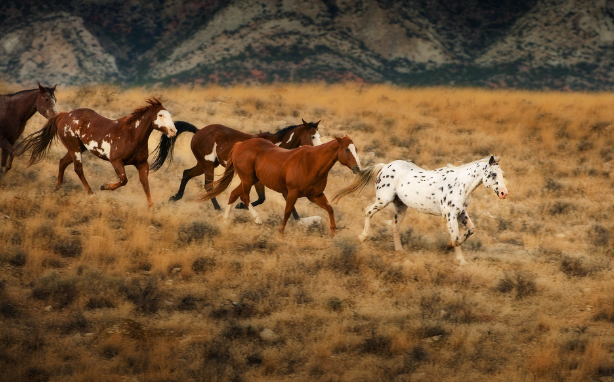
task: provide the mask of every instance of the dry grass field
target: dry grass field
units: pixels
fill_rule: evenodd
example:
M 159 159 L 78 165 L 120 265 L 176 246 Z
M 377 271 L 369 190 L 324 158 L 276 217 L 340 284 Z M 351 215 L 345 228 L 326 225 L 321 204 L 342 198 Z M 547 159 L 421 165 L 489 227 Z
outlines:
M 339 234 L 330 238 L 326 212 L 302 199 L 296 205 L 301 216 L 323 216 L 322 225 L 306 228 L 290 222 L 283 238 L 277 233 L 285 201 L 271 190 L 259 210 L 265 225 L 256 227 L 248 211 L 235 210 L 229 227 L 221 223 L 222 213 L 194 199 L 203 186 L 202 176 L 189 183 L 183 201 L 166 202 L 177 191 L 183 170 L 194 165 L 187 132 L 178 138 L 175 163 L 149 176 L 155 207 L 149 210 L 135 168 L 128 168 L 128 185 L 113 192 L 97 190 L 101 184 L 117 179 L 109 163 L 84 154 L 84 172 L 97 196 L 90 200 L 70 165 L 62 189 L 52 193 L 63 146 L 54 144 L 48 161 L 26 169 L 26 157 L 15 158 L 14 169 L 0 179 L 0 381 L 325 381 L 614 381 L 614 279 L 612 275 L 614 215 L 614 95 L 548 93 L 462 89 L 402 89 L 384 86 L 320 85 L 284 85 L 276 86 L 222 88 L 121 89 L 110 86 L 59 89 L 57 95 L 60 112 L 87 106 L 111 118 L 125 115 L 155 94 L 174 117 L 201 127 L 216 122 L 248 132 L 274 131 L 287 125 L 321 119 L 323 142 L 348 133 L 356 143 L 363 166 L 405 158 L 427 169 L 467 162 L 499 153 L 510 197 L 503 201 L 481 186 L 473 195 L 469 213 L 478 231 L 462 246 L 469 265 L 460 268 L 445 247 L 449 239 L 444 219 L 409 211 L 401 229 L 405 253 L 394 253 L 390 225 L 392 206 L 372 219 L 373 238 L 361 245 L 356 237 L 363 229 L 363 211 L 375 196 L 372 188 L 335 206 Z M 328 196 L 353 180 L 351 171 L 337 164 L 329 174 Z M 27 124 L 27 135 L 43 127 L 44 118 L 37 115 Z M 154 131 L 149 145 L 152 151 L 161 135 Z M 0 94 L 19 89 L 3 84 Z M 228 191 L 218 200 L 224 206 Z

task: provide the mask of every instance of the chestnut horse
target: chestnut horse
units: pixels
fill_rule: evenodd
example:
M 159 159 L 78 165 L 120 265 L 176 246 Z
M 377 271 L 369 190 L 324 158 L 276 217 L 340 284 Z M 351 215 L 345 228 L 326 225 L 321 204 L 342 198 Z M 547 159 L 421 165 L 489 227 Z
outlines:
M 205 173 L 205 189 L 209 189 L 214 177 L 214 170 L 219 164 L 225 165 L 228 160 L 230 151 L 235 143 L 244 141 L 253 138 L 264 138 L 278 146 L 287 149 L 293 149 L 303 145 L 317 146 L 321 143 L 318 128 L 320 121 L 313 123 L 308 123 L 302 120 L 302 124 L 287 127 L 275 133 L 266 132 L 254 135 L 249 134 L 218 124 L 209 125 L 199 130 L 193 125 L 186 122 L 179 121 L 175 123 L 177 130 L 177 136 L 172 138 L 162 136 L 152 164 L 152 171 L 156 171 L 161 168 L 167 158 L 172 162 L 174 145 L 178 136 L 185 131 L 194 133 L 191 143 L 191 150 L 198 163 L 193 168 L 184 170 L 180 187 L 176 195 L 172 196 L 169 200 L 176 201 L 182 199 L 188 180 Z M 264 202 L 265 198 L 264 186 L 260 183 L 256 183 L 255 188 L 259 198 L 251 205 L 256 206 Z M 221 209 L 216 199 L 212 198 L 213 207 L 217 210 Z M 293 210 L 294 219 L 299 219 L 297 212 Z M 245 205 L 240 204 L 236 208 L 246 208 Z
M 97 157 L 111 163 L 120 181 L 116 183 L 109 183 L 101 186 L 101 190 L 114 190 L 127 184 L 127 179 L 124 166 L 133 165 L 139 170 L 139 177 L 146 195 L 149 206 L 153 206 L 151 199 L 148 180 L 149 167 L 148 160 L 148 139 L 154 128 L 171 137 L 176 135 L 176 129 L 169 113 L 156 98 L 148 100 L 146 105 L 133 111 L 130 115 L 114 120 L 107 119 L 90 109 L 77 109 L 67 113 L 60 113 L 50 119 L 42 130 L 26 138 L 17 148 L 18 155 L 32 148 L 29 165 L 37 163 L 45 158 L 51 142 L 57 135 L 69 152 L 59 161 L 59 172 L 55 188 L 57 190 L 63 182 L 64 171 L 69 164 L 74 162 L 74 168 L 88 194 L 93 195 L 92 190 L 84 176 L 82 165 L 82 153 L 87 150 Z
M 261 219 L 249 199 L 249 194 L 252 186 L 258 182 L 282 194 L 286 200 L 286 205 L 283 222 L 278 230 L 283 234 L 286 223 L 296 202 L 299 197 L 305 197 L 327 211 L 329 216 L 331 235 L 335 233 L 336 228 L 333 209 L 323 192 L 326 188 L 328 173 L 337 161 L 349 168 L 355 173 L 359 173 L 361 168 L 356 149 L 350 137 L 346 136 L 315 147 L 304 146 L 293 150 L 283 149 L 264 139 L 252 139 L 235 144 L 229 156 L 225 171 L 221 178 L 214 182 L 211 190 L 205 192 L 199 199 L 203 201 L 209 200 L 223 192 L 230 184 L 236 171 L 241 180 L 241 184 L 232 191 L 225 213 L 224 219 L 228 220 L 232 206 L 239 197 L 248 208 L 255 220 L 256 224 L 262 224 Z
M 52 88 L 45 88 L 38 83 L 38 89 L 26 90 L 13 94 L 0 96 L 0 148 L 2 148 L 1 173 L 6 173 L 12 166 L 14 146 L 15 142 L 24 131 L 26 123 L 37 111 L 46 118 L 48 119 L 57 113 L 55 92 L 57 85 Z

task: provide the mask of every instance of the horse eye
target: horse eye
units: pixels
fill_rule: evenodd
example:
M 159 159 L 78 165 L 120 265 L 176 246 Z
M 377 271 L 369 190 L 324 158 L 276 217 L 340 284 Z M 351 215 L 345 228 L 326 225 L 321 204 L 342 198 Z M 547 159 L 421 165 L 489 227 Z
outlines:
M 311 139 L 315 139 L 315 136 L 311 136 Z
M 347 147 L 345 151 L 349 152 L 351 150 L 348 148 Z

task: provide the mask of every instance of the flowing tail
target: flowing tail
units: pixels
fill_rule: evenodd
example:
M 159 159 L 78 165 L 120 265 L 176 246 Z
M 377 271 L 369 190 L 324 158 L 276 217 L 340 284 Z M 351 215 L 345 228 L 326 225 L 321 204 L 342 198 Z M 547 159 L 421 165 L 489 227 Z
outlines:
M 234 164 L 232 158 L 234 146 L 229 153 L 228 158 L 224 172 L 220 178 L 212 183 L 210 189 L 202 192 L 196 199 L 200 201 L 205 201 L 210 200 L 216 197 L 229 187 L 234 177 L 235 173 Z
M 49 151 L 51 143 L 57 135 L 58 121 L 67 113 L 61 112 L 50 118 L 41 130 L 28 136 L 15 148 L 14 155 L 18 156 L 30 150 L 32 150 L 30 158 L 28 163 L 28 167 L 34 164 L 41 162 L 46 156 Z
M 350 194 L 358 190 L 357 197 L 366 186 L 374 182 L 376 177 L 385 165 L 386 164 L 381 163 L 373 166 L 367 167 L 362 170 L 356 177 L 355 181 L 350 185 L 343 189 L 337 192 L 337 193 L 332 200 L 332 204 L 337 204 L 341 199 Z
M 189 123 L 181 121 L 173 122 L 177 131 L 176 135 L 170 138 L 163 134 L 158 145 L 152 153 L 151 155 L 154 155 L 154 160 L 149 169 L 154 172 L 160 169 L 168 158 L 170 164 L 173 160 L 173 153 L 176 140 L 179 135 L 184 132 L 190 132 L 195 134 L 199 130 L 195 126 Z

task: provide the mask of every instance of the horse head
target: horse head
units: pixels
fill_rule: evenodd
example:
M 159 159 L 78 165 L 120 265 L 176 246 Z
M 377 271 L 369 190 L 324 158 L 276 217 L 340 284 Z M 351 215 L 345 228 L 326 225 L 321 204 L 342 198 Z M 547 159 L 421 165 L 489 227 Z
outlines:
M 318 126 L 321 121 L 315 122 L 316 123 L 310 122 L 306 122 L 302 120 L 303 124 L 302 129 L 299 136 L 301 146 L 306 145 L 312 146 L 316 146 L 321 145 L 320 135 L 318 131 Z
M 344 138 L 335 137 L 335 140 L 339 143 L 339 147 L 337 153 L 339 162 L 350 169 L 356 174 L 357 174 L 362 170 L 355 145 L 354 146 L 353 142 L 350 137 L 346 135 Z
M 58 113 L 56 105 L 56 98 L 54 94 L 57 84 L 52 88 L 47 88 L 43 87 L 39 82 L 38 85 L 40 92 L 36 101 L 36 107 L 38 112 L 46 118 L 48 119 L 52 117 Z
M 482 181 L 486 188 L 491 189 L 495 192 L 499 199 L 504 199 L 508 196 L 508 192 L 503 179 L 503 172 L 499 165 L 499 161 L 500 157 L 491 156 L 489 160 L 488 164 L 484 171 Z
M 146 101 L 150 104 L 149 108 L 153 115 L 155 119 L 152 118 L 153 129 L 160 131 L 169 137 L 173 137 L 177 134 L 177 130 L 172 120 L 171 115 L 164 107 L 158 99 L 154 98 Z

